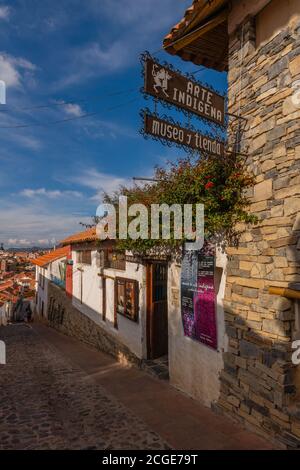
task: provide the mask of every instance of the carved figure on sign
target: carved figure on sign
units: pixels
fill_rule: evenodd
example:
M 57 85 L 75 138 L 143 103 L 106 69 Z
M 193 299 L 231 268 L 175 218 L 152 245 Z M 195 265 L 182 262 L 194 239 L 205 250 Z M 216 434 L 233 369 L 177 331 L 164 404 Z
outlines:
M 153 67 L 152 72 L 152 76 L 153 74 L 155 85 L 154 83 L 153 87 L 157 94 L 159 92 L 158 88 L 162 88 L 161 89 L 165 95 L 165 96 L 170 97 L 167 93 L 168 87 L 168 81 L 172 78 L 171 76 L 166 69 L 162 68 L 161 68 L 156 64 L 154 64 Z

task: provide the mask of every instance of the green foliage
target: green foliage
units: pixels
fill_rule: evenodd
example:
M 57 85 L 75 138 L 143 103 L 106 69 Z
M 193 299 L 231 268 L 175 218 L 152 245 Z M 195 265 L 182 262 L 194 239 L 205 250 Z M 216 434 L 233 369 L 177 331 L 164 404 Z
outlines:
M 191 157 L 180 159 L 175 163 L 169 162 L 166 168 L 156 167 L 154 178 L 157 182 L 129 188 L 121 186 L 120 191 L 111 196 L 105 195 L 105 202 L 113 203 L 117 207 L 119 195 L 126 195 L 128 199 L 128 206 L 135 203 L 143 204 L 148 207 L 149 213 L 151 204 L 189 204 L 195 205 L 200 203 L 204 204 L 205 218 L 205 238 L 212 239 L 217 243 L 228 244 L 237 244 L 239 234 L 236 229 L 237 223 L 252 224 L 256 222 L 256 217 L 248 213 L 247 208 L 249 201 L 244 191 L 254 184 L 254 177 L 246 173 L 242 158 L 234 155 L 223 159 L 210 156 L 196 160 Z M 172 254 L 180 249 L 184 240 L 175 240 L 171 225 L 171 240 L 130 240 L 118 240 L 118 248 L 131 250 L 133 253 L 142 255 L 149 252 Z M 195 211 L 193 223 L 195 222 Z M 149 234 L 150 230 L 150 220 L 149 222 Z

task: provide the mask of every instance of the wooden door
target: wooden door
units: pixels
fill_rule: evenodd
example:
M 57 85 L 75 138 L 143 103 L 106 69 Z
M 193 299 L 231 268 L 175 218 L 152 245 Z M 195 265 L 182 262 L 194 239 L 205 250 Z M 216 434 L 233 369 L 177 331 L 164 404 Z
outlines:
M 147 266 L 147 339 L 148 359 L 154 359 L 162 356 L 168 354 L 168 316 L 167 283 L 168 267 L 166 263 L 149 263 Z

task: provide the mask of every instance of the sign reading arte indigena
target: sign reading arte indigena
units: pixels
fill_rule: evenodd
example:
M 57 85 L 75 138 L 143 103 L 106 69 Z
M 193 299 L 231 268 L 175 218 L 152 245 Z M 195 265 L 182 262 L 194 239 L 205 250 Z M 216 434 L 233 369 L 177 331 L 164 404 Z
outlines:
M 196 131 L 181 127 L 177 124 L 166 121 L 155 116 L 151 115 L 145 113 L 144 120 L 144 132 L 156 138 L 176 143 L 177 145 L 181 145 L 196 150 L 219 156 L 224 156 L 224 143 L 208 136 L 203 135 Z
M 214 284 L 214 272 L 215 258 L 214 254 L 215 250 L 214 246 L 206 244 L 199 252 L 191 251 L 186 252 L 183 258 L 181 270 L 181 308 L 183 327 L 185 335 L 206 345 L 217 350 L 216 300 L 216 296 Z
M 225 126 L 225 101 L 223 97 L 210 89 L 172 70 L 171 68 L 165 67 L 154 61 L 152 58 L 148 57 L 145 61 L 145 79 L 144 92 L 192 113 L 221 125 Z

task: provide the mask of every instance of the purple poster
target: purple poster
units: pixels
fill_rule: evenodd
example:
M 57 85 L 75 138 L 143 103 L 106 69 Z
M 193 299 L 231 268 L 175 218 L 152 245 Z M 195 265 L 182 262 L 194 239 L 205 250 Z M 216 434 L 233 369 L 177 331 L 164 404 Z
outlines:
M 182 264 L 181 285 L 181 305 L 184 334 L 214 349 L 217 349 L 216 305 L 215 296 L 214 277 L 215 255 L 215 249 L 214 245 L 205 244 L 203 248 L 197 252 L 186 252 L 184 256 Z

